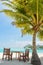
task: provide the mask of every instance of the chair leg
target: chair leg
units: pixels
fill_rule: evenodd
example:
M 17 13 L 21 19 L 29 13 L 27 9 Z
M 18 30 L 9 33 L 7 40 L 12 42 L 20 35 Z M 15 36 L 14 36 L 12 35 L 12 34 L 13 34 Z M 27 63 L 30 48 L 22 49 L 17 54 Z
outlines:
M 26 62 L 26 58 L 24 57 L 23 56 L 23 61 Z
M 5 61 L 7 59 L 7 55 L 5 55 Z M 3 54 L 2 60 L 4 60 L 4 56 Z
M 19 61 L 21 61 L 21 57 L 19 57 Z
M 27 60 L 29 61 L 29 56 Z
M 12 54 L 11 56 L 11 61 L 12 59 Z
M 8 62 L 10 59 L 9 54 L 8 56 Z
M 4 60 L 4 56 L 3 54 L 2 60 Z

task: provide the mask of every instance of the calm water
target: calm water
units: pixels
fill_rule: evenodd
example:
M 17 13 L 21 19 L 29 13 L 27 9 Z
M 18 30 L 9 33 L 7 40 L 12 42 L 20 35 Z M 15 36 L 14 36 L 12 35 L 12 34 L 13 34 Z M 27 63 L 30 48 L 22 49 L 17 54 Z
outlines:
M 25 49 L 23 48 L 10 48 L 11 51 L 18 51 L 25 52 Z M 39 53 L 43 53 L 43 49 L 37 49 L 38 54 Z M 0 48 L 0 53 L 4 52 L 3 51 L 3 48 Z M 32 51 L 30 48 L 29 50 L 30 54 Z

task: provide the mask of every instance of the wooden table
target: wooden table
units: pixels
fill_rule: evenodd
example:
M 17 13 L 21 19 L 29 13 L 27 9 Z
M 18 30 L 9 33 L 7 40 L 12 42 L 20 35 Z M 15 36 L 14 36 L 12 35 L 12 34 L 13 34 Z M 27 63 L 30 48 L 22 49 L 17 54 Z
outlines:
M 16 53 L 16 59 L 19 59 L 20 55 L 24 53 L 20 51 L 11 51 L 12 55 L 14 53 Z M 17 56 L 18 53 L 18 58 Z

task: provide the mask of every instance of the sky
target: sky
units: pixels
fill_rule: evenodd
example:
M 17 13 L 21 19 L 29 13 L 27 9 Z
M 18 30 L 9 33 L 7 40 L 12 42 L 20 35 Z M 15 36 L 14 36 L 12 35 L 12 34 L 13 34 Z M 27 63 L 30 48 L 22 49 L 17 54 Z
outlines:
M 32 36 L 30 35 L 24 35 L 23 37 L 21 36 L 22 34 L 20 29 L 18 28 L 15 27 L 17 26 L 14 26 L 10 23 L 14 20 L 12 19 L 4 14 L 5 13 L 0 13 L 0 48 L 7 47 L 12 47 L 16 48 L 19 47 L 21 48 L 25 46 L 25 45 L 32 44 Z M 0 4 L 0 10 L 4 9 L 8 8 L 7 7 L 1 4 L 1 1 Z M 37 44 L 40 44 L 40 42 L 42 46 L 43 44 L 42 45 L 43 41 L 41 41 L 38 39 L 36 40 Z

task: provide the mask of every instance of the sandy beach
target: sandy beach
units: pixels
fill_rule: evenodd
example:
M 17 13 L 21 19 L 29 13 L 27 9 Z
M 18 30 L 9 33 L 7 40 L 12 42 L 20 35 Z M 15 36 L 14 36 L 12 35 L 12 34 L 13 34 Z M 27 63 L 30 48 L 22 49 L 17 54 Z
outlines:
M 31 62 L 31 58 L 32 54 L 30 52 L 29 56 L 30 60 L 25 62 L 21 61 L 19 63 L 19 60 L 15 59 L 16 55 L 17 54 L 13 54 L 13 58 L 11 62 L 11 59 L 10 61 L 4 60 L 2 60 L 2 57 L 3 53 L 0 53 L 0 65 L 32 65 Z M 38 53 L 40 59 L 42 64 L 43 65 L 43 53 Z
M 43 53 L 38 53 L 39 58 L 40 57 L 43 57 Z M 13 56 L 11 57 L 16 58 L 16 53 L 13 53 Z M 3 53 L 0 53 L 0 59 L 2 59 L 2 57 Z M 29 58 L 31 58 L 32 54 L 33 53 L 29 53 Z M 18 58 L 18 53 L 17 56 Z

